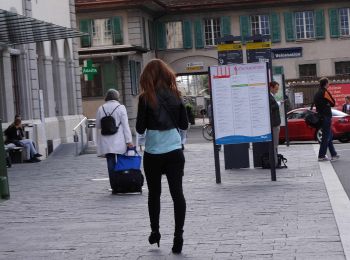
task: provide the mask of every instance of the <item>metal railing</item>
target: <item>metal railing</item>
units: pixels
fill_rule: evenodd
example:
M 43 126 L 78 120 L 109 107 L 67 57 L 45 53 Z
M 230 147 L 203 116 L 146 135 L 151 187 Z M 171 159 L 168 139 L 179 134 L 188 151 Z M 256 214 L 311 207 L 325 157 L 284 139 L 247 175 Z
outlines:
M 73 130 L 74 134 L 73 136 L 76 148 L 76 156 L 80 155 L 81 153 L 85 148 L 87 146 L 88 140 L 89 139 L 85 138 L 86 139 L 86 143 L 84 142 L 84 128 L 83 124 L 87 121 L 87 117 L 84 117 L 79 123 Z M 80 143 L 79 141 L 80 139 Z M 86 134 L 85 136 L 86 137 Z

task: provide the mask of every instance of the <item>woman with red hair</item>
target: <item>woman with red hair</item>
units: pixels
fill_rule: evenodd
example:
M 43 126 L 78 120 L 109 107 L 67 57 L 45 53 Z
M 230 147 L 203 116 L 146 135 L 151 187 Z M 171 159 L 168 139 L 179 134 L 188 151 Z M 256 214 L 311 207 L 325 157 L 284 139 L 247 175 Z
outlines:
M 179 133 L 179 129 L 184 130 L 188 129 L 188 121 L 185 107 L 182 102 L 181 95 L 176 85 L 176 76 L 166 63 L 158 59 L 152 59 L 145 67 L 140 78 L 140 85 L 142 92 L 139 99 L 136 129 L 139 134 L 143 134 L 146 130 L 144 160 L 144 169 L 149 191 L 148 200 L 148 206 L 152 232 L 149 237 L 149 244 L 159 243 L 161 236 L 159 230 L 160 200 L 161 190 L 161 180 L 162 174 L 166 175 L 174 205 L 175 225 L 175 229 L 173 245 L 172 249 L 173 253 L 181 253 L 183 244 L 183 231 L 186 209 L 186 203 L 183 192 L 182 183 L 185 160 L 181 145 L 181 138 Z

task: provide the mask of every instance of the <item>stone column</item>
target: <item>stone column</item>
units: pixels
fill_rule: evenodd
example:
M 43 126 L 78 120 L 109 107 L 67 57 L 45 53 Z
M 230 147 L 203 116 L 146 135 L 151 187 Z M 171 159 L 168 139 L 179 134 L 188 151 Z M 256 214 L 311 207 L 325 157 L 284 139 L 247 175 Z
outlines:
M 74 61 L 73 60 L 70 60 L 66 61 L 66 69 L 67 85 L 68 103 L 69 111 L 68 111 L 70 115 L 76 115 L 77 113 L 77 106 L 76 89 L 76 85 L 74 81 L 73 83 L 73 76 L 71 75 L 75 75 Z
M 58 87 L 59 85 L 59 90 L 58 90 L 60 93 L 59 98 L 60 98 L 58 106 L 60 112 L 59 113 L 60 116 L 68 115 L 68 101 L 67 88 L 66 69 L 66 60 L 64 59 L 60 59 L 59 58 L 57 66 L 58 65 L 59 80 L 60 81 L 56 82 Z
M 3 98 L 4 103 L 3 107 L 4 107 L 6 117 L 4 119 L 5 122 L 12 122 L 14 118 L 15 114 L 14 99 L 12 84 L 12 80 L 11 61 L 11 56 L 9 52 L 5 50 L 2 54 L 2 65 L 1 63 L 3 70 L 3 79 L 4 87 L 3 85 L 4 93 L 4 100 Z
M 52 117 L 56 116 L 56 112 L 55 107 L 56 107 L 53 80 L 52 60 L 53 60 L 51 56 L 46 56 L 43 60 L 45 71 L 44 82 L 45 86 L 43 88 L 44 92 L 44 96 L 46 107 L 48 111 L 47 112 L 48 117 Z
M 78 51 L 79 47 L 79 42 L 77 38 L 72 38 L 73 56 L 74 68 L 73 81 L 75 86 L 76 94 L 76 100 L 77 114 L 81 114 L 83 113 L 82 104 L 82 100 L 80 76 L 79 59 Z M 71 26 L 73 29 L 77 29 L 77 23 L 75 9 L 75 0 L 70 0 L 70 10 L 71 22 Z

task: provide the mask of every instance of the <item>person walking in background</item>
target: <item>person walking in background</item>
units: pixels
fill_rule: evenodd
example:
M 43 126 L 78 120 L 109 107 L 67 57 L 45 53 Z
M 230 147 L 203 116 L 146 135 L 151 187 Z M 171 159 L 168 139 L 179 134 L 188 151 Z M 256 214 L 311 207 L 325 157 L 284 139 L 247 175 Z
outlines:
M 26 148 L 26 155 L 27 157 L 26 162 L 35 163 L 35 162 L 39 162 L 41 161 L 37 158 L 42 156 L 42 155 L 38 153 L 35 147 L 34 142 L 30 139 L 24 139 L 24 129 L 22 125 L 21 116 L 16 114 L 14 122 L 5 130 L 4 134 L 6 137 L 5 144 L 8 144 L 13 143 L 15 146 L 24 147 Z
M 345 113 L 350 114 L 350 96 L 346 96 L 345 99 L 345 104 L 343 104 L 342 111 Z
M 144 159 L 144 169 L 149 192 L 148 197 L 148 205 L 151 229 L 151 233 L 148 240 L 150 244 L 158 243 L 158 248 L 161 236 L 159 229 L 161 182 L 162 174 L 166 175 L 174 205 L 175 225 L 175 230 L 172 251 L 174 253 L 181 253 L 183 245 L 183 232 L 186 210 L 186 203 L 183 191 L 182 183 L 184 172 L 185 159 L 181 146 L 181 138 L 178 129 L 185 130 L 188 128 L 188 121 L 185 107 L 181 98 L 181 94 L 176 85 L 176 77 L 173 71 L 162 61 L 158 59 L 152 59 L 145 67 L 140 78 L 140 85 L 142 92 L 139 98 L 136 129 L 139 134 L 143 134 L 147 129 L 146 136 Z
M 333 136 L 331 128 L 332 117 L 332 113 L 331 108 L 335 106 L 335 100 L 327 89 L 329 86 L 329 82 L 327 78 L 321 78 L 319 84 L 319 88 L 317 92 L 314 97 L 314 103 L 316 107 L 316 110 L 321 117 L 322 123 L 321 127 L 322 131 L 322 138 L 319 151 L 318 157 L 318 161 L 327 161 L 330 159 L 326 155 L 328 147 L 330 152 L 332 161 L 339 159 L 339 155 L 337 153 L 333 144 Z
M 275 81 L 273 81 L 269 83 L 270 96 L 269 94 L 270 110 L 272 129 L 274 150 L 275 152 L 275 163 L 277 167 L 278 165 L 277 155 L 278 153 L 279 136 L 281 120 L 280 116 L 279 105 L 274 96 L 278 91 L 279 89 L 279 84 Z
M 97 155 L 101 157 L 105 157 L 107 161 L 107 165 L 111 187 L 113 187 L 112 181 L 113 181 L 114 168 L 116 163 L 116 154 L 123 154 L 127 151 L 127 147 L 133 147 L 132 136 L 129 125 L 128 120 L 127 112 L 125 106 L 120 104 L 119 99 L 119 92 L 114 89 L 109 89 L 106 94 L 105 99 L 105 103 L 99 107 L 96 116 L 96 124 L 97 134 L 96 139 L 97 151 Z M 107 130 L 104 134 L 104 127 L 103 122 L 101 125 L 101 120 L 107 116 L 112 116 L 117 130 L 114 134 L 110 133 L 109 134 Z M 112 193 L 114 193 L 113 188 L 112 189 Z

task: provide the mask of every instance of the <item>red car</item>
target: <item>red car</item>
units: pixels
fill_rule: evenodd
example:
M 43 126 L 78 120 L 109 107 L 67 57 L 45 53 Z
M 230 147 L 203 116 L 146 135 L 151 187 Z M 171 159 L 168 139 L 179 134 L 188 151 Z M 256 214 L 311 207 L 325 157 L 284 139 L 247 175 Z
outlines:
M 315 140 L 321 143 L 322 135 L 322 130 L 313 128 L 307 125 L 304 119 L 308 108 L 299 108 L 291 111 L 287 113 L 287 117 L 289 138 L 290 141 L 308 141 Z M 350 115 L 347 114 L 335 109 L 332 109 L 332 126 L 331 126 L 334 137 L 332 138 L 338 140 L 341 142 L 348 142 L 350 139 Z M 281 126 L 280 135 L 279 137 L 280 143 L 284 143 L 286 141 L 285 132 L 285 126 Z

